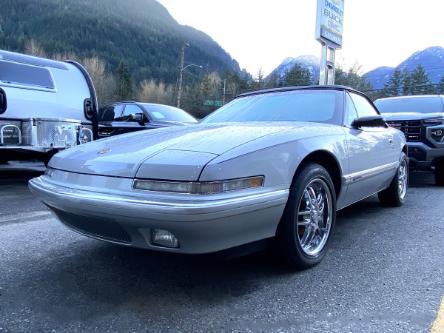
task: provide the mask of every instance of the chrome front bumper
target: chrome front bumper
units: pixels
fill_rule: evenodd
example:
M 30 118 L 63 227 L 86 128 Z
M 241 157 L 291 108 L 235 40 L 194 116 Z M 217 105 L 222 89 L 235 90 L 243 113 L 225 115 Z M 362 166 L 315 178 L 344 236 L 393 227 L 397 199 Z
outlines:
M 219 251 L 274 236 L 288 199 L 289 190 L 275 190 L 248 191 L 242 196 L 236 193 L 214 196 L 186 196 L 180 195 L 158 196 L 149 192 L 129 194 L 116 193 L 101 193 L 88 189 L 69 187 L 53 182 L 46 175 L 30 180 L 29 185 L 32 192 L 38 194 L 43 202 L 54 211 L 60 220 L 77 231 L 91 237 L 131 246 L 165 251 L 187 253 L 206 253 Z M 176 249 L 153 246 L 151 239 L 151 229 L 162 229 L 170 231 L 178 238 L 180 247 Z

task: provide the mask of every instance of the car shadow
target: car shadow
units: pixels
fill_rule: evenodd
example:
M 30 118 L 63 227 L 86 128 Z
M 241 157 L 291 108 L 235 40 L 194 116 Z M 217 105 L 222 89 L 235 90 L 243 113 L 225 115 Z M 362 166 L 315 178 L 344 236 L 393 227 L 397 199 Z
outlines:
M 38 176 L 42 175 L 45 171 L 45 167 L 42 163 L 26 162 L 12 162 L 5 164 L 0 164 L 0 184 L 8 184 L 15 183 L 19 184 L 26 183 L 31 179 Z
M 413 188 L 421 188 L 434 187 L 435 185 L 435 181 L 433 172 L 421 171 L 413 171 L 409 173 L 409 186 Z

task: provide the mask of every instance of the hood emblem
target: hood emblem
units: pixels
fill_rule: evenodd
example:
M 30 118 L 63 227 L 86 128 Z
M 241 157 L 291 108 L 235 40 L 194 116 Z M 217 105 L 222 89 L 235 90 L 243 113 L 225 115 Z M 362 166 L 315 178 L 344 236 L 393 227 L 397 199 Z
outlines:
M 96 153 L 99 155 L 103 155 L 108 153 L 112 150 L 109 148 L 105 148 L 100 150 Z

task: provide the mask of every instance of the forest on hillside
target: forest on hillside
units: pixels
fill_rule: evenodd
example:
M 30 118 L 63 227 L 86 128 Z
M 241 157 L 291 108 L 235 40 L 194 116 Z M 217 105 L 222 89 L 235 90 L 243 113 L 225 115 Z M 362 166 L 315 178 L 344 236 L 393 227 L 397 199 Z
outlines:
M 74 54 L 81 58 L 96 56 L 105 62 L 107 70 L 115 72 L 121 60 L 125 61 L 134 79 L 138 81 L 149 78 L 170 83 L 176 82 L 180 49 L 185 41 L 189 44 L 187 51 L 187 61 L 203 66 L 209 72 L 216 71 L 220 73 L 227 71 L 240 72 L 239 65 L 214 41 L 207 35 L 190 27 L 179 25 L 163 6 L 155 0 L 38 0 L 2 0 L 0 20 L 0 48 L 12 51 L 24 52 L 28 40 L 33 40 L 44 49 L 47 55 L 51 57 L 62 54 Z

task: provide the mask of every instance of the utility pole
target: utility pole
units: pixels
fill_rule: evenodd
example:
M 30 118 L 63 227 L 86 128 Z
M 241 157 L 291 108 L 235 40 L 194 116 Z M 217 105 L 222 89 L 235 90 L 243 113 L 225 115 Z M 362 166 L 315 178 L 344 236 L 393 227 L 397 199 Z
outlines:
M 185 58 L 185 49 L 189 44 L 185 42 L 184 42 L 181 49 L 180 64 L 179 82 L 178 87 L 177 103 L 177 107 L 180 108 L 181 104 L 182 91 L 183 79 L 183 74 Z
M 180 61 L 179 72 L 178 88 L 177 101 L 177 107 L 180 108 L 181 106 L 181 102 L 183 86 L 183 74 L 186 69 L 192 67 L 197 67 L 201 69 L 203 68 L 202 66 L 194 64 L 189 64 L 185 66 L 185 48 L 191 46 L 186 42 L 184 42 L 181 49 Z

